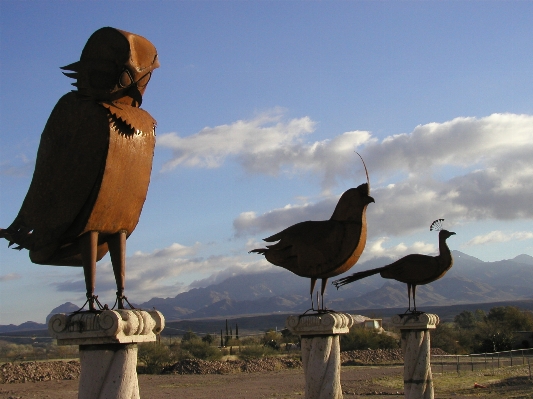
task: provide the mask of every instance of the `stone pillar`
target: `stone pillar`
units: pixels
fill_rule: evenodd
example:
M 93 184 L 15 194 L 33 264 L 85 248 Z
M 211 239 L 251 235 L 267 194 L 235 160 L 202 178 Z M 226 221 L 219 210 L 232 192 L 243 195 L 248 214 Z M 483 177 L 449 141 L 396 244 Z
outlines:
M 48 329 L 51 336 L 57 340 L 58 345 L 79 345 L 81 370 L 78 399 L 140 399 L 136 367 L 137 363 L 137 342 L 156 342 L 156 335 L 163 330 L 165 321 L 163 315 L 156 310 L 150 311 L 132 309 L 130 310 L 107 310 L 96 312 L 82 312 L 69 315 L 61 314 L 56 314 L 49 320 Z
M 391 320 L 393 325 L 401 330 L 401 345 L 404 356 L 404 397 L 407 399 L 434 399 L 434 392 L 430 362 L 430 329 L 435 329 L 439 322 L 439 318 L 437 315 L 424 313 L 418 314 L 407 314 L 394 315 Z
M 352 315 L 341 313 L 320 313 L 309 315 L 289 316 L 286 322 L 286 327 L 293 333 L 301 336 L 301 344 L 302 360 L 306 383 L 305 390 L 305 399 L 343 399 L 340 379 L 340 345 L 339 334 L 349 333 L 349 328 L 355 323 Z

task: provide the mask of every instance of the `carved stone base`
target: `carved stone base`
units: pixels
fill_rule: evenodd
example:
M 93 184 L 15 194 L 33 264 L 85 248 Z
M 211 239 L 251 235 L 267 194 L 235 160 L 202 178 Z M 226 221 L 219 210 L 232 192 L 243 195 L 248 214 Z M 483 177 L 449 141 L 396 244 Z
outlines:
M 424 313 L 419 315 L 413 314 L 409 314 L 395 315 L 391 320 L 394 326 L 401 330 L 401 344 L 404 355 L 404 397 L 407 399 L 434 399 L 434 390 L 430 362 L 430 329 L 435 329 L 439 322 L 438 315 Z
M 355 323 L 351 315 L 342 313 L 325 313 L 297 316 L 291 316 L 286 320 L 286 325 L 289 330 L 301 337 L 302 360 L 306 383 L 305 390 L 305 399 L 343 399 L 340 379 L 340 345 L 339 334 L 348 333 L 350 327 Z
M 137 363 L 137 342 L 156 342 L 156 335 L 164 329 L 164 317 L 160 312 L 135 310 L 108 310 L 100 312 L 82 312 L 69 315 L 61 314 L 54 315 L 49 321 L 48 328 L 50 335 L 57 340 L 58 345 L 79 345 L 81 370 L 78 399 L 140 399 L 136 367 Z

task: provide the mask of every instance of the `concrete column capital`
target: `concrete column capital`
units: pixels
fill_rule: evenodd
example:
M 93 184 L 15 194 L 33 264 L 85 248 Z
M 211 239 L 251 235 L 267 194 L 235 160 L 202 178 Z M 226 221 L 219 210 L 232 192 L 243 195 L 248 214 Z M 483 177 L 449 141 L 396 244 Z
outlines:
M 315 313 L 307 315 L 307 314 L 296 316 L 289 316 L 286 320 L 286 327 L 293 333 L 300 336 L 310 336 L 346 334 L 353 325 L 354 323 L 354 319 L 351 315 L 344 313 L 335 313 Z
M 401 330 L 424 330 L 435 329 L 439 323 L 439 318 L 437 314 L 422 313 L 418 314 L 414 313 L 407 313 L 405 314 L 400 314 L 394 315 L 391 319 L 391 323 L 397 328 Z
M 163 330 L 165 323 L 164 316 L 157 310 L 148 311 L 135 309 L 106 310 L 94 312 L 88 311 L 70 314 L 56 314 L 49 320 L 48 329 L 51 336 L 57 340 L 58 345 L 88 345 L 111 344 L 125 344 L 156 341 L 156 335 Z

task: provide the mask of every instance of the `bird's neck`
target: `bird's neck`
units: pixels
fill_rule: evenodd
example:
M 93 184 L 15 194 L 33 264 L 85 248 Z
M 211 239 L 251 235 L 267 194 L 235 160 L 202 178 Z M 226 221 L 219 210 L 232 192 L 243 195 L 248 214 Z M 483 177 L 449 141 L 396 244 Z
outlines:
M 451 252 L 446 242 L 446 238 L 439 238 L 439 254 L 440 252 L 439 258 L 441 263 L 448 268 L 450 267 L 453 262 L 453 260 Z

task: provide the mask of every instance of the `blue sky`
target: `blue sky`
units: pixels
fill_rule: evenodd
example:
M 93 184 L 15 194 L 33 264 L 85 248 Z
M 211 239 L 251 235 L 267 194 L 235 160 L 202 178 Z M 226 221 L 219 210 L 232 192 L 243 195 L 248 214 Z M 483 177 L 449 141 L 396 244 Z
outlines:
M 287 1 L 0 1 L 0 226 L 6 228 L 15 218 L 30 182 L 40 135 L 53 106 L 72 86 L 58 68 L 77 60 L 88 37 L 100 27 L 110 26 L 143 35 L 157 47 L 162 68 L 155 71 L 142 104 L 158 121 L 157 140 L 151 184 L 139 225 L 128 241 L 127 297 L 138 303 L 153 297 L 171 297 L 192 287 L 204 286 L 235 273 L 250 273 L 271 267 L 260 257 L 246 252 L 261 245 L 262 239 L 298 221 L 329 219 L 340 193 L 365 181 L 364 171 L 355 150 L 364 157 L 370 176 L 372 195 L 377 201 L 368 208 L 369 237 L 362 261 L 377 256 L 399 257 L 409 253 L 436 253 L 438 240 L 428 227 L 434 219 L 445 218 L 445 227 L 458 233 L 449 240 L 449 246 L 486 261 L 508 259 L 524 253 L 533 255 L 533 164 L 530 159 L 533 152 L 533 2 Z M 51 309 L 67 301 L 83 304 L 84 288 L 81 268 L 37 266 L 31 263 L 26 252 L 7 249 L 7 242 L 0 246 L 0 324 L 42 321 Z M 97 293 L 103 302 L 113 303 L 114 285 L 108 257 L 100 262 L 97 271 Z

